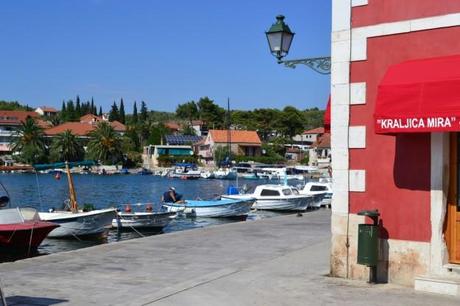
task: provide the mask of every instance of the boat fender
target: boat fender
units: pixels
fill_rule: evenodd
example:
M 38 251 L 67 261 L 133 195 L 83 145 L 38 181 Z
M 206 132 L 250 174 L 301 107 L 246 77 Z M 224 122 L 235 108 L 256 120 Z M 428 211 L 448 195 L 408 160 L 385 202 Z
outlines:
M 131 205 L 130 204 L 126 204 L 124 210 L 124 211 L 128 213 L 132 212 Z

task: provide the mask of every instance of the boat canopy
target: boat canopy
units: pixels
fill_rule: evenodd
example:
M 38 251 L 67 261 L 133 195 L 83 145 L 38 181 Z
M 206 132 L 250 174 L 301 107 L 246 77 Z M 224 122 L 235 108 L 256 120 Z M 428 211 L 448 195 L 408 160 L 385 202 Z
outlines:
M 39 164 L 34 164 L 33 167 L 36 170 L 44 170 L 60 168 L 64 168 L 66 167 L 66 162 L 57 162 L 59 163 Z M 94 161 L 90 160 L 86 160 L 84 161 L 73 162 L 69 162 L 67 163 L 69 167 L 70 168 L 80 166 L 92 166 L 96 164 Z

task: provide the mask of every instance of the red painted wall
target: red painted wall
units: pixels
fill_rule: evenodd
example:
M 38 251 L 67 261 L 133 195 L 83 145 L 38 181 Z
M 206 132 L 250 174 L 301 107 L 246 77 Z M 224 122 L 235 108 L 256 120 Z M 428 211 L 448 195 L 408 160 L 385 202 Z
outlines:
M 377 87 L 385 72 L 390 65 L 413 59 L 460 54 L 460 40 L 455 38 L 460 37 L 460 27 L 448 28 L 394 35 L 368 39 L 368 61 L 352 62 L 351 71 L 351 82 L 367 82 L 367 105 L 351 105 L 350 118 L 350 125 L 366 125 L 367 132 L 366 139 L 366 149 L 350 149 L 350 169 L 366 169 L 366 193 L 350 192 L 350 211 L 355 213 L 363 209 L 377 208 L 381 211 L 383 224 L 390 238 L 417 241 L 430 241 L 431 236 L 430 213 L 430 134 L 401 134 L 397 136 L 377 135 L 374 130 L 373 116 Z
M 352 27 L 358 27 L 382 23 L 421 18 L 460 12 L 460 0 L 369 0 L 367 5 L 352 8 Z

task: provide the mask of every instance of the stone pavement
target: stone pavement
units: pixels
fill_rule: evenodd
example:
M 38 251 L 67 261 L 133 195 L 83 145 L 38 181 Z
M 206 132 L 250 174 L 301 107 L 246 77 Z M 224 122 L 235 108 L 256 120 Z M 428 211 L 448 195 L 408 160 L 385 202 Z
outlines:
M 290 215 L 255 221 L 242 222 L 149 237 L 45 256 L 0 265 L 0 276 L 9 305 L 212 305 L 427 305 L 460 305 L 459 298 L 415 292 L 412 288 L 407 288 L 390 285 L 369 285 L 364 282 L 352 281 L 327 277 L 329 269 L 330 210 L 320 210 L 306 213 L 301 217 Z

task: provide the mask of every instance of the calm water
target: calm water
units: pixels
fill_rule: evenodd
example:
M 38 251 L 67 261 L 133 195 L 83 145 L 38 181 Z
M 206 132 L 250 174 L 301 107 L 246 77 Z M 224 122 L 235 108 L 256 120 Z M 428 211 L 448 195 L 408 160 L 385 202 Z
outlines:
M 224 193 L 229 185 L 235 185 L 237 181 L 215 180 L 185 180 L 171 179 L 154 176 L 128 175 L 105 176 L 93 175 L 73 175 L 77 196 L 77 200 L 80 205 L 87 204 L 92 204 L 97 208 L 103 208 L 122 205 L 122 204 L 151 203 L 158 205 L 162 194 L 171 186 L 176 187 L 176 191 L 183 195 L 183 199 L 211 199 Z M 33 207 L 40 211 L 46 211 L 51 208 L 61 208 L 64 200 L 68 198 L 68 186 L 66 176 L 57 181 L 52 174 L 0 174 L 0 180 L 8 191 L 12 207 L 21 206 Z M 158 232 L 132 231 L 119 232 L 111 229 L 107 239 L 90 241 L 54 239 L 45 239 L 38 251 L 39 255 L 71 250 L 103 243 L 114 243 L 118 241 L 136 238 L 149 235 L 158 234 Z M 171 232 L 237 221 L 225 219 L 205 218 L 175 218 L 168 226 L 164 228 L 163 232 Z M 258 211 L 250 214 L 246 220 L 252 220 L 280 215 L 280 213 Z M 267 183 L 263 180 L 239 180 L 239 186 L 247 185 L 248 190 L 252 190 L 256 185 Z M 0 196 L 5 192 L 1 191 Z

